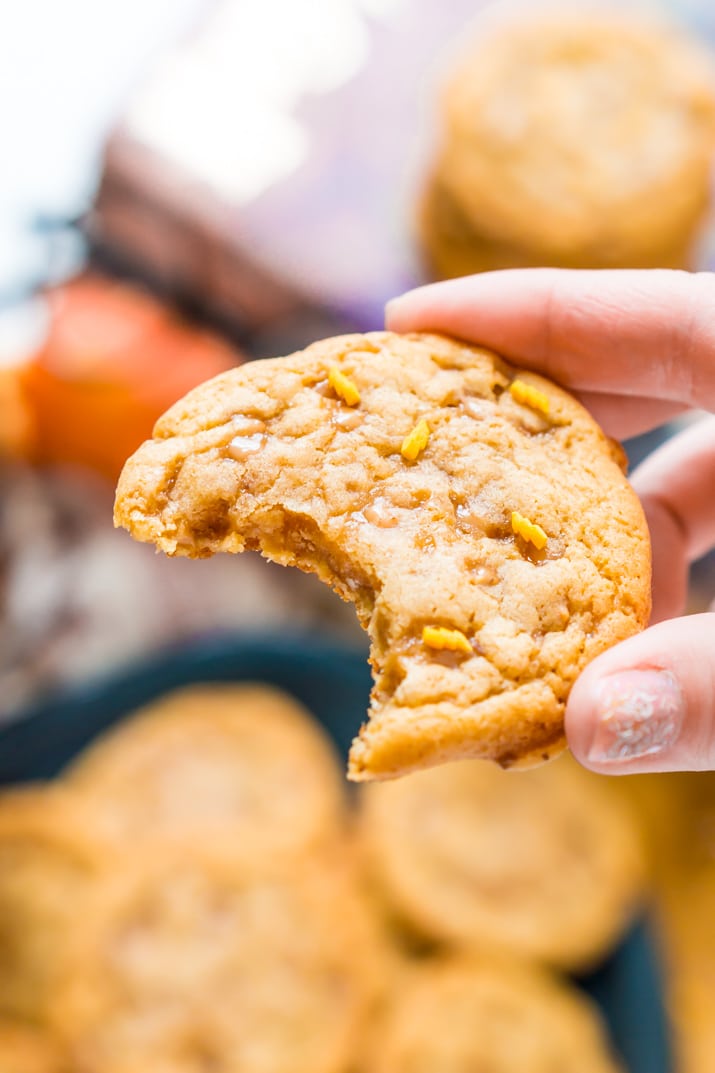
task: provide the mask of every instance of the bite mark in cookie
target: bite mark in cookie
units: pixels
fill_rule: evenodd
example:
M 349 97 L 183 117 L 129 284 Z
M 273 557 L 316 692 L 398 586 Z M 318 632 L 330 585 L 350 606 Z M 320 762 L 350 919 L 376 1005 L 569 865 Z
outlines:
M 569 394 L 530 372 L 514 370 L 493 353 L 439 336 L 379 332 L 326 340 L 290 357 L 252 363 L 211 380 L 180 401 L 157 423 L 154 435 L 128 462 L 119 483 L 114 519 L 139 539 L 152 542 L 168 554 L 201 557 L 220 551 L 256 550 L 271 560 L 313 572 L 353 604 L 370 637 L 374 684 L 369 720 L 352 746 L 349 774 L 354 779 L 387 778 L 449 759 L 484 756 L 505 765 L 548 758 L 563 748 L 563 713 L 570 686 L 588 660 L 646 624 L 649 612 L 649 543 L 642 511 L 620 468 L 616 451 L 586 412 Z M 453 648 L 424 643 L 425 628 L 467 638 Z

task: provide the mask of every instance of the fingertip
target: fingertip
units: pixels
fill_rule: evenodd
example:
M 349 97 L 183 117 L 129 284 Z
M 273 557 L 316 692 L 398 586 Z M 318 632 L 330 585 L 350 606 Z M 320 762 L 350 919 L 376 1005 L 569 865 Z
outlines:
M 597 668 L 577 681 L 567 706 L 566 731 L 571 749 L 577 760 L 589 769 L 605 774 L 623 774 L 662 769 L 663 762 L 670 756 L 679 767 L 677 753 L 684 721 L 684 697 L 679 681 L 670 670 L 659 668 L 626 669 L 600 676 Z
M 425 317 L 429 317 L 432 296 L 443 286 L 439 283 L 420 285 L 388 301 L 385 306 L 385 326 L 387 330 L 399 332 L 418 330 L 424 326 Z
M 405 296 L 401 295 L 389 300 L 386 304 L 384 310 L 384 324 L 386 329 L 392 331 L 399 331 L 400 309 Z
M 588 768 L 592 767 L 589 758 L 590 745 L 593 738 L 598 717 L 597 712 L 597 695 L 599 676 L 595 671 L 592 663 L 579 677 L 572 688 L 569 696 L 564 719 L 566 736 L 570 750 L 579 763 Z

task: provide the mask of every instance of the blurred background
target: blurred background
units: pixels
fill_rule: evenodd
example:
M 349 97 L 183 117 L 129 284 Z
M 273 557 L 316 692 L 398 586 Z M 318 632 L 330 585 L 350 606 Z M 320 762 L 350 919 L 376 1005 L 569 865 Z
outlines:
M 110 528 L 111 487 L 125 458 L 149 434 L 155 418 L 188 388 L 235 362 L 289 352 L 329 333 L 380 328 L 385 299 L 426 278 L 505 264 L 558 261 L 562 251 L 494 246 L 459 223 L 455 198 L 443 194 L 438 159 L 445 138 L 444 87 L 482 6 L 474 0 L 267 0 L 259 5 L 226 0 L 155 0 L 99 5 L 75 0 L 54 4 L 31 0 L 3 16 L 0 118 L 4 160 L 0 182 L 0 343 L 2 616 L 0 620 L 0 721 L 47 688 L 129 660 L 139 652 L 208 630 L 274 624 L 339 632 L 356 644 L 362 643 L 351 613 L 314 584 L 258 561 L 166 562 Z M 693 0 L 644 6 L 677 19 L 701 45 L 715 36 L 715 14 Z M 701 216 L 680 225 L 697 268 L 710 265 L 711 232 Z M 658 436 L 630 446 L 636 461 Z M 583 250 L 582 263 L 598 263 L 600 252 Z
M 195 384 L 236 363 L 289 352 L 325 335 L 381 328 L 384 301 L 427 279 L 520 264 L 715 268 L 715 232 L 710 201 L 715 133 L 715 8 L 706 0 L 621 1 L 617 10 L 643 20 L 645 41 L 653 18 L 678 29 L 641 48 L 639 36 L 590 60 L 596 73 L 590 85 L 561 65 L 550 90 L 557 103 L 530 117 L 537 134 L 551 124 L 564 132 L 552 158 L 530 152 L 528 127 L 513 129 L 522 59 L 549 71 L 550 54 L 508 37 L 525 10 L 548 42 L 554 4 L 496 5 L 474 0 L 104 0 L 25 0 L 0 14 L 0 600 L 0 723 L 10 724 L 72 689 L 135 665 L 149 655 L 226 634 L 298 634 L 367 651 L 353 612 L 317 582 L 249 556 L 202 561 L 168 560 L 111 527 L 112 490 L 122 464 L 167 407 Z M 682 1070 L 709 1073 L 715 1068 L 715 991 L 700 984 L 715 973 L 715 950 L 694 942 L 678 913 L 715 858 L 715 788 L 708 777 L 633 782 L 631 805 L 641 816 L 665 936 Z M 619 190 L 598 201 L 603 230 L 579 232 L 575 193 L 573 226 L 564 227 L 564 191 L 576 189 L 571 168 L 588 170 L 584 117 L 616 114 L 620 108 L 634 111 L 632 134 L 610 141 Z M 693 567 L 690 610 L 708 608 L 715 571 L 710 556 Z M 507 39 L 486 59 L 479 51 L 480 23 L 498 9 Z M 624 224 L 624 189 L 659 208 L 638 232 Z M 655 431 L 626 446 L 634 465 L 678 426 Z M 550 233 L 528 228 L 513 207 L 523 195 L 523 212 L 554 214 Z M 676 99 L 683 137 L 652 133 Z M 567 9 L 598 20 L 612 6 L 571 0 Z M 494 102 L 488 124 L 469 120 L 469 102 Z M 523 176 L 536 158 L 545 193 L 535 193 Z M 516 178 L 499 171 L 507 143 Z M 488 199 L 503 185 L 513 206 Z M 484 83 L 472 85 L 467 72 L 484 67 Z

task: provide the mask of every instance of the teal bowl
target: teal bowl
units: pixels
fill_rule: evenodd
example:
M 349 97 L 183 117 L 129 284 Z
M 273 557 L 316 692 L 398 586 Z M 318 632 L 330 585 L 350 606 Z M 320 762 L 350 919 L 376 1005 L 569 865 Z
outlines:
M 0 786 L 56 776 L 102 730 L 166 692 L 195 682 L 264 681 L 292 693 L 321 720 L 344 756 L 367 709 L 371 678 L 364 654 L 302 637 L 222 635 L 170 650 L 109 678 L 91 682 L 35 706 L 15 722 L 0 729 Z M 576 981 L 601 1007 L 615 1047 L 628 1073 L 673 1073 L 660 969 L 646 918 L 635 925 L 617 949 L 595 973 Z

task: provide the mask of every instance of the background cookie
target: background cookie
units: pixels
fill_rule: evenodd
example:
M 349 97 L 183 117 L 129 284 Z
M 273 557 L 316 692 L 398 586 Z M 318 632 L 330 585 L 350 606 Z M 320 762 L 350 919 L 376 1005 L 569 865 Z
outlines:
M 129 847 L 139 843 L 217 841 L 226 847 L 257 847 L 261 852 L 307 849 L 311 844 L 343 835 L 346 821 L 345 801 L 334 749 L 315 721 L 292 697 L 265 686 L 212 684 L 190 687 L 166 696 L 107 733 L 81 756 L 67 776 L 73 788 L 85 799 L 103 836 Z
M 446 190 L 437 174 L 423 192 L 418 215 L 418 229 L 423 257 L 430 275 L 436 278 L 453 278 L 480 272 L 522 267 L 538 267 L 547 262 L 557 264 L 561 267 L 585 268 L 590 262 L 589 258 L 577 250 L 572 253 L 546 254 L 535 247 L 531 249 L 512 241 L 479 232 L 455 199 Z M 681 268 L 689 263 L 692 240 L 690 232 L 668 239 L 668 244 L 631 255 L 627 260 L 630 267 L 653 268 Z M 623 255 L 617 252 L 612 265 L 607 251 L 603 250 L 597 267 L 622 267 Z
M 554 764 L 514 775 L 479 762 L 466 762 L 418 774 L 393 783 L 366 787 L 361 797 L 361 829 L 372 875 L 391 909 L 421 935 L 438 942 L 482 948 L 501 948 L 570 969 L 594 963 L 610 950 L 632 918 L 643 892 L 643 864 L 639 840 L 630 814 L 596 777 L 588 774 L 565 757 Z
M 373 977 L 365 962 L 363 909 L 351 888 L 340 857 L 302 867 L 213 855 L 191 851 L 160 857 L 129 872 L 113 887 L 97 890 L 54 1006 L 53 1022 L 81 1073 L 134 1073 L 138 1068 L 186 1073 L 204 1073 L 210 1067 L 226 1073 L 338 1073 L 348 1067 L 372 998 Z
M 571 267 L 684 267 L 709 200 L 709 169 L 715 143 L 715 83 L 709 59 L 673 26 L 612 11 L 571 11 L 564 5 L 535 14 L 522 5 L 519 9 L 483 16 L 474 40 L 457 61 L 447 86 L 442 108 L 443 130 L 435 171 L 441 194 L 438 220 L 422 220 L 427 256 L 439 274 L 450 275 L 486 267 L 543 264 Z M 455 212 L 468 224 L 459 242 L 445 240 L 444 215 Z M 469 248 L 474 250 L 475 268 L 469 268 Z
M 0 1012 L 41 1022 L 74 928 L 81 925 L 84 903 L 90 888 L 110 859 L 102 844 L 88 832 L 88 815 L 71 795 L 55 788 L 46 790 L 34 789 L 3 792 L 0 800 Z
M 543 971 L 516 963 L 462 958 L 425 964 L 403 980 L 364 1070 L 368 1073 L 446 1073 L 488 1070 L 492 1073 L 577 1073 L 617 1073 L 619 1067 L 609 1052 L 599 1017 L 588 1001 L 569 984 L 558 982 Z
M 4 1073 L 67 1073 L 66 1067 L 53 1043 L 41 1032 L 18 1023 L 0 1018 L 0 1070 Z
M 478 755 L 504 764 L 545 759 L 563 749 L 563 710 L 572 681 L 593 656 L 644 626 L 649 616 L 650 561 L 647 530 L 639 503 L 620 470 L 612 445 L 574 399 L 551 383 L 509 367 L 492 353 L 438 336 L 382 333 L 328 339 L 288 358 L 253 363 L 213 379 L 188 395 L 157 422 L 154 436 L 126 464 L 118 486 L 114 519 L 139 539 L 153 542 L 170 555 L 206 556 L 218 551 L 259 550 L 268 558 L 314 572 L 354 605 L 371 638 L 375 684 L 369 721 L 352 747 L 349 774 L 354 779 L 385 778 L 450 759 Z
M 627 779 L 623 789 L 633 797 L 645 824 L 654 878 L 652 901 L 663 966 L 667 1003 L 674 1035 L 675 1065 L 678 1073 L 705 1073 L 715 1067 L 715 918 L 712 911 L 715 900 L 715 783 L 712 772 L 640 777 L 633 789 Z

